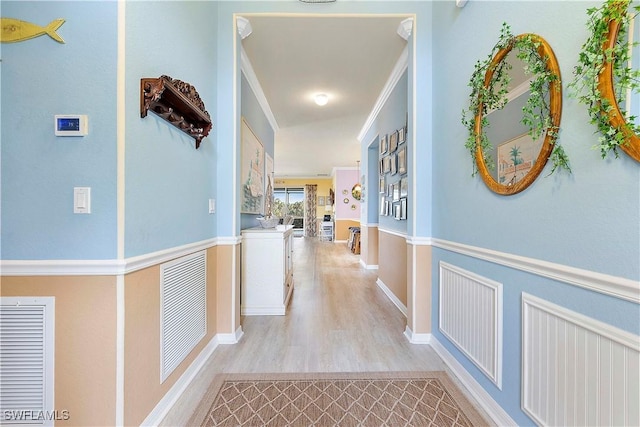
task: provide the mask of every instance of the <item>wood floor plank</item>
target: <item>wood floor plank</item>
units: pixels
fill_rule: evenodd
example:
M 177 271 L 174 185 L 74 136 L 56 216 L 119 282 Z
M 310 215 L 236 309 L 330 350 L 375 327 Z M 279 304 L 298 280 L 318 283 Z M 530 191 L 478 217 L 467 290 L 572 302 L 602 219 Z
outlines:
M 344 243 L 324 242 L 311 238 L 295 238 L 294 243 L 294 291 L 286 316 L 246 316 L 242 318 L 243 337 L 238 344 L 219 346 L 201 372 L 161 424 L 174 426 L 186 423 L 216 373 L 289 372 L 354 372 L 377 371 L 423 371 L 446 370 L 445 365 L 428 345 L 411 345 L 404 335 L 406 318 L 376 284 L 377 272 L 364 269 L 359 263 L 359 256 L 351 253 Z

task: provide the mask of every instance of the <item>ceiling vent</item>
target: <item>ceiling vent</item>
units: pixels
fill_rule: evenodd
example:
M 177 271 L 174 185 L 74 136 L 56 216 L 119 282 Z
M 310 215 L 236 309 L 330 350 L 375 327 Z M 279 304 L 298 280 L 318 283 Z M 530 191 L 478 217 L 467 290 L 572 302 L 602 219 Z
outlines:
M 329 3 L 337 1 L 335 0 L 299 0 L 300 2 L 307 3 Z

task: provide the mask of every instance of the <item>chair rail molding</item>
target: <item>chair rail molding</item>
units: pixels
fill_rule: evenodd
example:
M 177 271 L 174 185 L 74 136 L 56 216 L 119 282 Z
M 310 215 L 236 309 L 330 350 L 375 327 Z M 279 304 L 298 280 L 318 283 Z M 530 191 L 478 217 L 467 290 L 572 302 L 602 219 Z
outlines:
M 186 255 L 216 246 L 234 246 L 240 244 L 241 240 L 240 236 L 214 238 L 170 248 L 120 260 L 115 259 L 97 260 L 0 260 L 0 277 L 5 276 L 76 276 L 80 275 L 95 276 L 115 276 L 127 274 Z
M 491 262 L 508 267 L 545 277 L 562 282 L 640 304 L 640 281 L 614 276 L 541 260 L 453 242 L 440 239 L 433 238 L 433 246 L 456 253 Z

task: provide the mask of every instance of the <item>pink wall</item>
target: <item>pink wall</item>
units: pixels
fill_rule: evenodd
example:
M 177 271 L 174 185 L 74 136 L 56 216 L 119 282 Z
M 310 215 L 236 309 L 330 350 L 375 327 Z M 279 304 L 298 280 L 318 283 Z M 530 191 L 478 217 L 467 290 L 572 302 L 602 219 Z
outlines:
M 335 219 L 353 219 L 360 220 L 361 205 L 360 201 L 354 199 L 351 194 L 351 189 L 358 181 L 358 171 L 354 168 L 353 170 L 345 169 L 340 169 L 336 170 L 335 207 Z M 348 203 L 344 203 L 344 199 L 348 199 Z M 350 208 L 355 205 L 355 209 Z M 344 193 L 346 189 L 346 195 Z

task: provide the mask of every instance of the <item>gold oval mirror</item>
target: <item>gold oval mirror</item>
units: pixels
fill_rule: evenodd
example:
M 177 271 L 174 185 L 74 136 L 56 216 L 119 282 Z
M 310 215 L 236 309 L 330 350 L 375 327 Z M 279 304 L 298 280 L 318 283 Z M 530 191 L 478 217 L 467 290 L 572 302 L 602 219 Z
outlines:
M 496 53 L 488 67 L 484 77 L 484 94 L 496 92 L 496 96 L 504 96 L 504 92 L 510 92 L 506 95 L 507 103 L 492 111 L 488 111 L 481 98 L 477 109 L 474 131 L 476 142 L 475 155 L 478 171 L 486 185 L 497 194 L 508 195 L 519 193 L 532 184 L 542 171 L 553 151 L 560 123 L 562 104 L 562 94 L 559 65 L 551 47 L 542 37 L 534 34 L 523 34 L 513 38 L 513 41 Z M 521 55 L 511 54 L 519 43 L 532 45 L 543 62 L 543 69 L 539 71 L 546 75 L 546 84 L 534 88 L 534 84 L 541 85 L 538 76 L 523 73 L 531 68 L 518 59 Z M 526 103 L 533 90 L 544 92 L 537 102 L 543 104 L 548 111 L 548 117 L 542 117 L 539 124 L 532 124 L 524 109 L 532 109 Z M 500 87 L 493 76 L 497 71 L 503 74 L 507 69 L 515 78 L 508 78 L 516 87 Z M 491 154 L 483 151 L 483 138 L 493 142 Z M 542 126 L 538 131 L 539 137 L 532 136 L 531 126 Z M 517 112 L 522 119 L 513 119 L 513 110 Z M 488 165 L 488 159 L 495 159 L 495 167 Z M 489 115 L 496 115 L 496 120 L 492 119 L 489 127 Z M 494 135 L 487 135 L 489 129 L 496 130 Z M 504 132 L 505 127 L 511 129 L 510 134 Z M 498 115 L 512 118 L 501 120 Z M 527 78 L 521 79 L 515 76 L 519 74 Z M 521 125 L 515 125 L 516 120 Z M 521 111 L 525 111 L 524 118 Z
M 351 191 L 352 197 L 356 200 L 360 201 L 361 200 L 362 192 L 362 188 L 360 184 L 355 184 L 352 189 Z
M 640 162 L 640 136 L 636 131 L 638 124 L 632 124 L 620 105 L 626 97 L 630 103 L 632 94 L 631 88 L 627 91 L 616 91 L 616 68 L 625 67 L 615 56 L 609 60 L 604 61 L 604 67 L 598 78 L 598 89 L 606 103 L 612 107 L 609 112 L 602 111 L 607 117 L 609 123 L 613 128 L 622 133 L 624 141 L 619 147 L 636 161 Z M 633 25 L 628 25 L 631 28 L 629 40 L 619 40 L 621 33 L 622 20 L 611 19 L 608 24 L 608 36 L 602 48 L 606 51 L 614 51 L 614 47 L 619 43 L 626 44 L 626 43 L 633 44 Z M 640 54 L 640 50 L 636 44 L 633 48 L 632 58 L 636 57 Z M 640 111 L 635 111 L 635 117 L 640 116 Z M 632 109 L 628 107 L 623 109 L 628 112 Z M 625 5 L 623 2 L 618 5 Z M 617 92 L 620 96 L 615 96 Z M 635 109 L 639 108 L 636 104 Z M 636 24 L 638 20 L 636 15 Z

